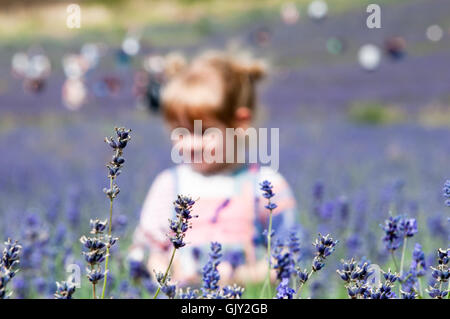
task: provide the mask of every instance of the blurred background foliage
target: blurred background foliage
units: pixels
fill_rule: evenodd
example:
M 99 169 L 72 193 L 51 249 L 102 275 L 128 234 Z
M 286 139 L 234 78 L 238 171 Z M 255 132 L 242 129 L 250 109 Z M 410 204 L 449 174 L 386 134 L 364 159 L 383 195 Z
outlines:
M 122 32 L 131 27 L 147 27 L 181 24 L 188 25 L 199 33 L 206 32 L 214 25 L 221 26 L 226 25 L 231 28 L 238 28 L 244 24 L 252 23 L 253 19 L 264 20 L 276 19 L 279 15 L 279 7 L 287 1 L 279 0 L 249 0 L 245 1 L 233 0 L 91 0 L 72 1 L 58 0 L 51 1 L 25 0 L 0 0 L 0 36 L 11 41 L 30 37 L 47 36 L 60 38 L 76 36 L 80 33 L 95 33 L 103 31 L 109 33 Z M 82 5 L 82 15 L 83 27 L 78 31 L 60 27 L 65 24 L 67 4 L 74 3 Z M 344 12 L 356 7 L 363 8 L 374 1 L 367 0 L 342 0 L 340 1 L 331 1 L 328 5 L 333 12 Z M 300 6 L 305 6 L 311 1 L 305 0 L 290 1 Z M 379 0 L 378 4 L 390 3 L 393 1 Z M 394 2 L 403 2 L 407 0 L 397 0 Z

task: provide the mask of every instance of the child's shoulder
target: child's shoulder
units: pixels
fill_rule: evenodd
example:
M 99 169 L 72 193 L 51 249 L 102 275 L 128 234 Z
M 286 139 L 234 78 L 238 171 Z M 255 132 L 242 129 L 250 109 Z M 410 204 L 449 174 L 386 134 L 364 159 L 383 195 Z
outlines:
M 258 182 L 260 183 L 265 180 L 270 181 L 273 185 L 282 184 L 286 183 L 286 181 L 282 175 L 277 171 L 268 166 L 262 166 L 259 168 L 258 177 Z
M 171 184 L 174 182 L 176 171 L 176 167 L 171 167 L 169 168 L 163 169 L 162 171 L 158 173 L 154 179 L 154 180 L 153 184 Z

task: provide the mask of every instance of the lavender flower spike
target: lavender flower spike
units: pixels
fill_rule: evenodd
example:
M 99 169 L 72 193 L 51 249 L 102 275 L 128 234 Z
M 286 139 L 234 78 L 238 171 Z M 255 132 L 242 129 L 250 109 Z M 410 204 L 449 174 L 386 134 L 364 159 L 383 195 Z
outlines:
M 105 138 L 105 142 L 113 149 L 113 154 L 112 159 L 106 166 L 108 170 L 109 188 L 102 189 L 110 201 L 108 235 L 110 238 L 110 245 L 107 246 L 106 253 L 105 265 L 104 280 L 101 298 L 104 299 L 106 291 L 108 275 L 108 268 L 110 252 L 110 246 L 118 239 L 111 239 L 112 225 L 113 200 L 116 198 L 120 191 L 118 186 L 115 181 L 121 172 L 125 160 L 123 157 L 123 151 L 131 139 L 130 132 L 132 130 L 121 127 L 119 128 L 115 127 L 116 137 Z
M 75 291 L 75 285 L 71 283 L 63 281 L 64 282 L 56 282 L 57 288 L 57 289 L 54 295 L 55 299 L 72 299 L 72 296 Z
M 289 279 L 287 278 L 283 278 L 285 279 L 282 279 L 278 287 L 277 288 L 277 293 L 276 298 L 279 299 L 293 299 L 293 298 L 295 294 L 295 290 L 289 287 Z
M 160 273 L 161 275 L 158 281 L 159 286 L 153 298 L 156 299 L 160 291 L 164 291 L 167 295 L 174 296 L 176 292 L 175 290 L 175 286 L 168 286 L 167 279 L 173 262 L 176 251 L 186 245 L 184 240 L 188 229 L 192 228 L 191 219 L 199 216 L 195 215 L 192 215 L 192 208 L 195 203 L 189 196 L 178 195 L 177 200 L 173 203 L 176 214 L 176 219 L 169 219 L 169 225 L 170 233 L 168 236 L 173 245 L 173 249 L 170 261 L 165 273 L 165 274 Z
M 211 250 L 209 256 L 209 260 L 203 268 L 203 289 L 206 293 L 215 291 L 219 289 L 218 283 L 220 279 L 220 276 L 217 268 L 220 262 L 220 259 L 222 256 L 221 250 L 222 248 L 221 244 L 217 242 L 211 242 Z
M 447 180 L 444 185 L 443 190 L 443 195 L 446 200 L 445 199 L 445 204 L 450 207 L 450 180 Z
M 2 254 L 0 262 L 0 299 L 6 299 L 10 297 L 12 293 L 7 293 L 6 287 L 10 280 L 14 277 L 18 270 L 15 269 L 19 263 L 19 257 L 22 247 L 15 241 L 14 243 L 10 238 L 5 243 L 5 247 Z

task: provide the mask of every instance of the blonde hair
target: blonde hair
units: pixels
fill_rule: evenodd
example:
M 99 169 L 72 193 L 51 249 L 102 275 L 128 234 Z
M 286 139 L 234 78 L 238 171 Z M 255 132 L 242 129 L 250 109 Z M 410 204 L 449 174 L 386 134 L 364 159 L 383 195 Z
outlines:
M 265 76 L 266 66 L 262 61 L 249 58 L 237 58 L 221 52 L 211 51 L 195 58 L 188 66 L 185 60 L 181 60 L 179 55 L 168 57 L 166 61 L 166 75 L 169 80 L 162 92 L 162 101 L 164 118 L 170 122 L 175 122 L 181 117 L 191 120 L 202 119 L 210 116 L 232 126 L 236 111 L 240 107 L 246 107 L 253 111 L 256 103 L 256 83 Z

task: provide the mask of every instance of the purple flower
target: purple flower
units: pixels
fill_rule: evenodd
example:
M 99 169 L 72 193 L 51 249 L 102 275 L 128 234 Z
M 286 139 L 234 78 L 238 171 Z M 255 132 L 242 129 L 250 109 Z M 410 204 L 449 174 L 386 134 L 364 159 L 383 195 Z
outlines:
M 393 273 L 389 270 L 389 271 L 384 273 L 385 282 L 380 286 L 382 287 L 377 287 L 369 289 L 365 292 L 365 296 L 366 298 L 375 299 L 393 299 L 397 298 L 397 296 L 392 290 L 393 286 L 394 288 L 394 283 L 399 279 L 398 275 Z
M 199 261 L 202 255 L 202 252 L 200 248 L 196 247 L 195 246 L 192 250 L 192 254 L 193 258 L 197 261 Z
M 80 220 L 81 216 L 81 193 L 78 188 L 74 187 L 69 191 L 68 198 L 68 206 L 66 211 L 66 215 L 68 220 L 71 225 L 71 226 L 75 227 L 79 225 Z
M 369 263 L 361 261 L 360 264 L 352 258 L 350 261 L 342 261 L 342 268 L 336 271 L 342 280 L 346 282 L 347 294 L 352 298 L 367 297 L 368 289 L 368 279 L 373 274 L 369 270 Z
M 428 291 L 429 295 L 434 298 L 439 299 L 444 298 L 448 294 L 448 290 L 442 290 L 444 284 L 446 287 L 448 282 L 450 278 L 450 271 L 448 266 L 450 249 L 438 249 L 438 263 L 437 267 L 431 267 L 432 271 L 432 278 L 433 282 Z
M 439 265 L 447 265 L 449 261 L 449 255 L 450 249 L 438 249 L 438 261 Z
M 162 292 L 167 295 L 170 299 L 174 298 L 176 294 L 176 285 L 172 284 L 170 284 L 171 280 L 170 276 L 165 277 L 165 275 L 161 272 L 156 272 L 155 275 L 156 280 L 160 287 Z
M 129 273 L 131 278 L 136 281 L 143 279 L 148 279 L 150 278 L 150 274 L 145 265 L 140 261 L 134 260 L 130 260 L 129 263 Z
M 244 289 L 235 284 L 232 286 L 226 286 L 222 288 L 222 295 L 227 299 L 240 299 L 242 296 Z
M 416 219 L 413 218 L 409 219 L 405 218 L 401 218 L 399 225 L 399 229 L 401 233 L 402 233 L 404 237 L 412 237 L 418 231 L 417 227 L 417 223 Z
M 443 220 L 443 216 L 437 215 L 433 216 L 431 216 L 427 219 L 427 223 L 429 230 L 432 234 L 436 236 L 440 236 L 446 239 L 449 232 L 448 221 L 444 219 Z
M 229 251 L 225 256 L 225 260 L 229 262 L 233 270 L 234 270 L 239 266 L 245 263 L 245 255 L 242 250 L 236 250 L 234 251 Z
M 431 267 L 432 271 L 432 277 L 437 281 L 446 283 L 450 277 L 450 273 L 448 269 L 443 269 L 435 268 Z
M 98 219 L 92 220 L 92 219 L 90 220 L 91 234 L 101 234 L 105 231 L 107 224 L 107 220 L 102 221 Z
M 19 263 L 19 257 L 21 250 L 21 246 L 15 241 L 14 243 L 10 238 L 5 243 L 5 247 L 2 255 L 0 261 L 0 299 L 8 298 L 11 295 L 7 293 L 6 288 L 7 285 L 17 272 L 16 268 Z M 20 285 L 19 286 L 15 285 L 15 289 L 19 289 Z M 24 281 L 22 286 L 26 284 Z M 18 281 L 17 283 L 23 283 Z
M 288 246 L 289 251 L 293 257 L 296 263 L 300 261 L 301 255 L 300 240 L 295 231 L 291 231 L 289 234 L 287 246 Z
M 271 211 L 272 211 L 277 208 L 277 204 L 273 203 L 269 203 L 263 207 L 265 207 L 265 208 Z
M 80 239 L 80 241 L 86 249 L 91 250 L 100 250 L 105 248 L 106 247 L 106 243 L 105 243 L 100 239 L 95 237 L 91 238 L 85 237 L 87 236 L 82 236 Z
M 222 247 L 220 243 L 216 242 L 212 242 L 210 251 L 209 255 L 209 259 L 205 266 L 203 267 L 202 272 L 203 289 L 207 291 L 204 293 L 206 293 L 215 291 L 219 289 L 218 283 L 220 279 L 220 276 L 217 268 L 220 263 L 220 259 L 222 256 L 221 251 Z
M 349 215 L 350 211 L 350 205 L 348 200 L 347 197 L 343 196 L 341 196 L 340 198 L 339 196 L 338 203 L 339 207 L 340 219 L 344 222 L 346 221 Z
M 124 128 L 115 128 L 116 133 L 117 137 L 117 142 L 114 137 L 109 138 L 105 138 L 105 142 L 115 151 L 119 150 L 123 150 L 126 146 L 129 140 L 131 139 L 129 134 L 131 131 Z M 120 154 L 116 157 L 120 157 L 121 153 Z
M 401 291 L 401 295 L 402 299 L 416 299 L 417 297 L 417 292 L 416 294 L 415 290 L 410 290 L 409 292 Z
M 127 216 L 123 215 L 118 215 L 117 217 L 113 219 L 113 221 L 112 230 L 115 231 L 121 232 L 126 228 L 128 221 Z
M 143 287 L 151 294 L 153 294 L 155 293 L 157 289 L 157 285 L 149 278 L 148 279 L 144 279 L 142 282 Z
M 357 234 L 353 234 L 349 236 L 346 241 L 346 246 L 349 250 L 353 252 L 357 250 L 361 245 L 361 240 L 359 235 Z
M 420 244 L 416 243 L 412 255 L 412 259 L 409 271 L 403 274 L 401 279 L 402 287 L 402 291 L 405 293 L 411 293 L 415 292 L 416 288 L 415 287 L 418 282 L 418 278 L 424 276 L 426 272 L 427 266 L 426 268 L 425 255 Z M 403 293 L 402 296 L 403 298 Z
M 108 170 L 108 177 L 110 180 L 111 187 L 102 189 L 104 192 L 111 201 L 116 198 L 120 191 L 119 187 L 113 182 L 120 174 L 122 168 L 125 161 L 123 157 L 123 150 L 127 145 L 131 138 L 130 134 L 131 130 L 128 130 L 122 127 L 119 128 L 115 127 L 116 135 L 116 140 L 113 136 L 109 139 L 105 137 L 105 141 L 114 151 L 114 155 L 113 153 L 112 159 L 106 166 Z
M 18 277 L 13 283 L 13 287 L 16 297 L 20 299 L 25 299 L 27 290 L 28 290 L 29 286 L 30 286 L 28 281 L 21 277 Z
M 266 180 L 261 183 L 260 184 L 260 188 L 263 192 L 263 197 L 267 199 L 273 198 L 272 197 L 276 194 L 272 192 L 273 185 L 268 181 Z
M 277 270 L 277 280 L 281 280 L 285 278 L 290 278 L 291 274 L 295 273 L 294 269 L 295 263 L 290 252 L 284 252 L 286 253 L 281 253 L 274 255 L 276 262 L 273 268 Z
M 450 207 L 450 180 L 447 180 L 444 185 L 443 190 L 443 195 L 446 200 L 445 199 L 445 204 Z
M 108 221 L 101 221 L 97 219 L 93 220 L 90 220 L 91 233 L 93 237 L 82 236 L 80 239 L 83 249 L 82 254 L 84 255 L 85 261 L 89 264 L 89 268 L 87 268 L 87 277 L 91 283 L 95 286 L 97 283 L 105 278 L 106 286 L 108 283 L 106 279 L 108 275 L 108 268 L 103 271 L 101 265 L 107 258 L 110 249 L 119 239 L 103 234 L 107 227 Z
M 399 278 L 397 274 L 393 273 L 389 270 L 389 271 L 384 273 L 383 275 L 386 281 L 390 283 L 392 283 L 396 282 Z
M 178 195 L 178 199 L 174 202 L 174 206 L 176 214 L 176 219 L 172 220 L 169 220 L 169 228 L 172 232 L 169 237 L 175 249 L 178 249 L 185 246 L 186 244 L 184 241 L 185 236 L 188 229 L 191 228 L 191 223 L 190 219 L 197 217 L 197 215 L 192 215 L 192 208 L 195 203 L 191 198 L 186 196 Z
M 324 184 L 321 182 L 316 182 L 313 188 L 313 197 L 315 201 L 320 202 L 322 201 L 324 192 Z
M 296 272 L 299 279 L 299 282 L 303 284 L 306 283 L 309 277 L 308 271 L 306 269 L 302 271 L 301 269 L 300 269 Z
M 328 220 L 332 218 L 335 207 L 335 205 L 333 202 L 329 201 L 320 206 L 319 211 L 320 218 L 321 218 L 324 220 Z
M 166 284 L 161 287 L 161 291 L 168 296 L 169 299 L 174 299 L 176 294 L 176 285 L 175 285 Z
M 333 252 L 338 241 L 334 241 L 329 234 L 323 236 L 319 233 L 318 237 L 313 244 L 315 248 L 315 256 L 312 263 L 312 269 L 315 273 L 320 270 L 325 266 L 324 262 L 329 255 Z
M 319 258 L 315 257 L 313 260 L 312 267 L 313 271 L 316 272 L 322 269 L 325 265 Z
M 22 247 L 15 240 L 14 242 L 10 239 L 4 243 L 5 245 L 5 249 L 4 247 L 2 258 L 0 262 L 0 266 L 8 270 L 10 270 L 19 264 L 19 258 L 20 252 Z
M 271 212 L 276 208 L 277 208 L 277 204 L 271 202 L 270 199 L 275 196 L 275 194 L 272 190 L 273 187 L 271 182 L 267 181 L 263 181 L 260 185 L 263 192 L 263 197 L 267 199 L 267 205 L 263 206 Z
M 415 286 L 418 281 L 417 272 L 413 270 L 412 270 L 405 272 L 400 279 L 401 283 L 402 291 L 405 292 L 409 293 L 415 291 Z
M 34 279 L 33 283 L 35 288 L 38 293 L 42 294 L 46 291 L 47 287 L 47 284 L 44 278 L 42 277 L 38 277 Z
M 277 292 L 276 297 L 278 299 L 293 299 L 294 293 L 295 295 L 295 290 L 289 287 L 289 279 L 287 278 L 283 278 L 277 288 Z
M 316 256 L 320 258 L 320 259 L 324 259 L 330 255 L 335 249 L 335 247 L 338 242 L 339 241 L 334 241 L 330 236 L 328 233 L 326 236 L 322 236 L 320 233 L 318 237 L 313 244 L 315 246 L 316 252 Z
M 185 292 L 182 291 L 180 294 L 180 298 L 183 299 L 196 299 L 198 298 L 197 291 L 190 289 L 192 288 L 187 288 L 187 291 Z
M 383 284 L 380 289 L 374 289 L 370 294 L 370 299 L 394 299 L 397 297 L 395 293 L 392 290 L 392 286 L 387 285 Z
M 417 276 L 419 277 L 425 275 L 425 272 L 427 268 L 426 266 L 425 255 L 422 250 L 422 246 L 418 243 L 416 243 L 413 250 L 411 266 L 410 265 L 410 270 L 416 272 Z
M 104 272 L 100 270 L 96 269 L 92 270 L 91 269 L 87 269 L 87 277 L 90 282 L 95 285 L 96 284 L 104 278 Z
M 385 219 L 385 225 L 381 226 L 385 233 L 385 235 L 382 240 L 385 244 L 387 250 L 392 251 L 393 251 L 399 248 L 401 244 L 401 241 L 402 237 L 399 228 L 399 224 L 401 220 L 401 216 L 394 217 L 390 216 L 386 221 Z
M 427 290 L 430 296 L 435 299 L 443 299 L 447 296 L 448 292 L 448 291 L 445 290 L 443 291 L 438 288 L 434 287 L 431 287 Z
M 54 295 L 55 299 L 72 299 L 72 296 L 75 291 L 75 285 L 74 285 L 71 283 L 63 281 L 62 283 L 58 282 L 56 283 L 57 287 L 57 289 Z

